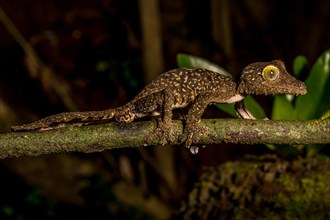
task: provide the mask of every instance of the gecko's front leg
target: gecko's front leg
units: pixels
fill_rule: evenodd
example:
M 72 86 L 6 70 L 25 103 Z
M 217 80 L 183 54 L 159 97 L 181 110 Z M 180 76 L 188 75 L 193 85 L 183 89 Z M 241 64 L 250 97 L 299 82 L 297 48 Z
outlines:
M 238 116 L 243 119 L 250 119 L 254 120 L 256 119 L 250 111 L 249 113 L 249 110 L 245 107 L 244 103 L 244 99 L 240 101 L 235 103 L 235 109 Z
M 258 119 L 245 107 L 244 103 L 244 99 L 240 101 L 235 103 L 235 109 L 238 116 L 243 119 L 251 119 L 253 120 Z M 266 116 L 264 119 L 265 120 L 269 120 Z
M 185 147 L 190 148 L 192 143 L 196 142 L 200 139 L 200 134 L 206 133 L 207 129 L 206 127 L 201 125 L 200 123 L 201 117 L 204 112 L 204 111 L 210 102 L 211 94 L 207 92 L 199 94 L 197 98 L 196 98 L 188 112 L 185 127 L 183 133 L 180 137 L 180 142 L 185 142 Z M 192 153 L 196 152 L 193 149 Z

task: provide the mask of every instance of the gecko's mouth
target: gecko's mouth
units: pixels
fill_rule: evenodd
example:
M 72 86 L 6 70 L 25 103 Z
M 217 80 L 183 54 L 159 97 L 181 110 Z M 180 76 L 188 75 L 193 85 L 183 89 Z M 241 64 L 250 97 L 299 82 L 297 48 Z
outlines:
M 300 83 L 296 88 L 297 89 L 293 89 L 295 90 L 289 93 L 290 94 L 301 95 L 305 95 L 307 93 L 307 89 L 305 84 L 304 83 Z
M 307 89 L 305 84 L 303 82 L 299 81 L 297 82 L 285 83 L 285 85 L 278 85 L 276 86 L 265 83 L 261 83 L 264 84 L 262 85 L 268 88 L 265 90 L 268 90 L 267 94 L 273 94 L 271 95 L 282 94 L 299 95 L 303 95 L 307 93 Z M 263 91 L 259 93 L 261 94 L 265 94 Z
M 302 83 L 301 88 L 302 88 L 301 91 L 302 96 L 303 95 L 307 93 L 307 88 L 304 83 L 303 85 Z
M 298 96 L 296 95 L 305 95 L 307 92 L 306 86 L 304 85 L 302 86 L 297 87 L 299 88 L 292 88 L 290 89 L 286 88 L 282 88 L 282 92 L 278 93 L 277 94 L 282 94 L 280 93 L 285 94 L 294 95 Z M 276 94 L 276 92 L 274 93 Z
M 289 92 L 286 94 L 299 95 L 303 95 L 307 93 L 307 89 L 305 83 L 296 79 L 292 80 L 291 79 L 291 83 L 289 83 L 289 85 L 285 88 L 289 88 Z

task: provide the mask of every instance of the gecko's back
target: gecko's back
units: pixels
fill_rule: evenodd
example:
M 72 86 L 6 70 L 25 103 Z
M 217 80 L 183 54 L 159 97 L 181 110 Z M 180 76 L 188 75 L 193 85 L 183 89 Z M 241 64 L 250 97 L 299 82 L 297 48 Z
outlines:
M 218 96 L 220 92 L 221 93 L 228 94 L 228 96 L 235 94 L 236 84 L 232 77 L 226 76 L 220 74 L 206 69 L 201 69 L 186 68 L 182 69 L 178 69 L 172 70 L 162 74 L 146 86 L 131 102 L 135 102 L 140 99 L 150 95 L 151 94 L 158 93 L 164 90 L 169 89 L 174 93 L 175 99 L 175 107 L 182 107 L 188 104 L 195 99 L 198 94 L 205 91 L 213 93 Z
M 170 106 L 171 110 L 177 108 L 182 108 L 193 102 L 199 94 L 207 92 L 210 93 L 214 96 L 214 101 L 219 103 L 224 102 L 234 96 L 236 91 L 236 85 L 234 78 L 217 73 L 209 70 L 203 69 L 183 68 L 185 69 L 175 69 L 162 74 L 150 83 L 135 97 L 131 101 L 125 105 L 116 109 L 115 117 L 117 121 L 130 122 L 137 118 L 143 117 L 147 115 L 160 115 L 164 105 L 170 101 L 163 101 L 166 97 L 172 100 Z

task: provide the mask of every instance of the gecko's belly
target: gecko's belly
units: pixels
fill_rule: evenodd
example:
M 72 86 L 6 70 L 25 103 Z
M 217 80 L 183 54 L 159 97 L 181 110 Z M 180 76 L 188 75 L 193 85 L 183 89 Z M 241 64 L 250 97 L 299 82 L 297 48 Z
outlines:
M 172 109 L 180 108 L 184 108 L 186 107 L 195 100 L 196 96 L 196 95 L 193 91 L 189 91 L 189 92 L 186 90 L 182 91 L 174 91 L 175 95 L 174 94 L 174 99 Z M 185 93 L 185 95 L 181 95 L 181 93 Z
M 245 96 L 239 94 L 235 95 L 223 102 L 226 103 L 234 103 L 242 100 L 246 97 Z

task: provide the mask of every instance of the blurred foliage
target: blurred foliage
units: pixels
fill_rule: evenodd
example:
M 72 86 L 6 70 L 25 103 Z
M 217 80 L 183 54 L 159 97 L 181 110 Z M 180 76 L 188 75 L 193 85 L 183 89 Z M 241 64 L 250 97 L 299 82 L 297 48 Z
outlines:
M 156 218 L 143 208 L 142 209 L 143 204 L 136 203 L 128 204 L 119 199 L 116 193 L 116 187 L 119 183 L 121 184 L 120 180 L 105 180 L 103 175 L 98 174 L 87 177 L 83 177 L 91 183 L 87 187 L 80 192 L 85 201 L 85 204 L 77 205 L 70 204 L 49 198 L 41 193 L 43 192 L 41 187 L 28 187 L 23 190 L 21 189 L 16 192 L 14 198 L 12 194 L 4 196 L 5 193 L 0 192 L 2 196 L 0 199 L 0 219 L 24 220 L 27 219 L 66 219 L 71 217 L 75 219 L 133 219 L 142 219 L 151 220 Z M 131 195 L 134 199 L 136 195 Z
M 127 85 L 129 90 L 137 91 L 139 82 L 137 80 L 133 73 L 133 71 L 134 67 L 138 65 L 139 61 L 139 60 L 135 59 L 127 60 L 117 60 L 109 58 L 109 59 L 102 60 L 98 60 L 96 64 L 96 71 L 99 73 L 107 76 L 108 80 L 115 80 L 122 79 L 123 81 L 123 85 Z
M 124 184 L 120 179 L 106 180 L 103 175 L 98 174 L 94 175 L 85 177 L 90 181 L 90 185 L 81 191 L 82 196 L 83 196 L 89 206 L 97 210 L 101 210 L 103 214 L 103 219 L 109 219 L 107 218 L 116 219 L 142 219 L 151 220 L 155 218 L 143 208 L 143 205 L 136 202 L 129 204 L 121 200 L 118 195 L 118 185 L 122 185 Z M 131 192 L 130 188 L 125 184 L 125 190 Z M 133 198 L 137 198 L 136 194 L 132 193 L 130 196 Z
M 20 190 L 17 190 L 14 198 L 7 198 L 7 195 L 4 196 L 5 193 L 1 193 L 3 198 L 0 199 L 0 219 L 13 219 L 17 220 L 32 219 L 56 219 L 57 214 L 59 206 L 59 203 L 54 200 L 47 198 L 42 195 L 42 191 L 40 187 L 33 187 L 24 190 L 26 192 L 20 192 Z
M 228 71 L 221 67 L 205 59 L 200 57 L 182 53 L 179 53 L 177 56 L 177 62 L 179 67 L 184 68 L 184 67 L 189 68 L 189 67 L 196 68 L 202 68 L 206 69 L 222 74 L 222 75 L 231 76 L 231 75 Z
M 308 119 L 314 119 L 322 117 L 326 112 L 330 110 L 330 97 L 329 93 L 330 89 L 330 49 L 322 54 L 317 60 L 313 66 L 305 82 L 306 86 L 307 86 L 308 92 L 306 95 L 298 97 L 296 103 L 297 109 L 299 109 L 299 113 L 296 117 L 301 120 Z

